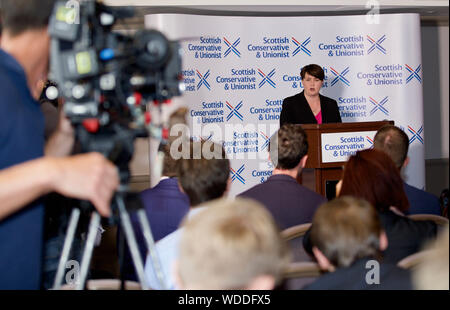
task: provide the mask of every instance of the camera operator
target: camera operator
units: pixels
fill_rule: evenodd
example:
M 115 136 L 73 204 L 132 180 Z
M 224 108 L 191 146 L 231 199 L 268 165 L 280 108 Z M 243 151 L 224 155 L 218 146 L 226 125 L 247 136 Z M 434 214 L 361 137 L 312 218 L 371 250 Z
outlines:
M 114 165 L 97 152 L 67 157 L 72 148 L 74 141 L 73 129 L 67 119 L 62 118 L 55 133 L 50 138 L 44 149 L 44 119 L 37 100 L 41 90 L 38 81 L 46 79 L 48 69 L 50 37 L 46 28 L 55 0 L 0 0 L 1 17 L 3 28 L 0 44 L 0 273 L 0 289 L 39 289 L 41 284 L 43 233 L 43 217 L 44 211 L 42 203 L 38 198 L 50 192 L 54 191 L 69 197 L 90 200 L 101 215 L 106 216 L 110 214 L 109 204 L 114 191 L 119 185 L 117 170 Z

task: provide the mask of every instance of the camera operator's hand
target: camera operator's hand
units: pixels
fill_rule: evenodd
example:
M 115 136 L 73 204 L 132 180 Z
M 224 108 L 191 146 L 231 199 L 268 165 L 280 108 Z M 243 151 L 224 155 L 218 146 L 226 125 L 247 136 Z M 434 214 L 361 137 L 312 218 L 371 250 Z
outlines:
M 63 110 L 61 107 L 60 111 L 58 127 L 49 139 L 45 147 L 45 156 L 55 156 L 59 157 L 63 156 L 67 156 L 71 153 L 75 140 L 74 130 L 71 124 L 69 119 L 65 115 Z
M 101 154 L 97 153 L 89 153 L 62 158 L 52 158 L 54 164 L 56 169 L 55 177 L 52 183 L 54 190 L 69 197 L 88 200 L 92 203 L 101 215 L 106 217 L 110 215 L 110 201 L 119 184 L 119 180 L 117 168 Z

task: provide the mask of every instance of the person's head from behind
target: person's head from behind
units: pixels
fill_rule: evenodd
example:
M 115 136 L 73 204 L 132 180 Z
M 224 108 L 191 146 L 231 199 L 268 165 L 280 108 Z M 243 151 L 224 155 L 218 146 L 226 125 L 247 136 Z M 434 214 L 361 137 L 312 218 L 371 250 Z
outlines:
M 177 162 L 177 173 L 182 190 L 186 193 L 190 200 L 191 207 L 194 207 L 205 202 L 222 197 L 228 189 L 230 181 L 229 177 L 230 169 L 229 161 L 222 146 L 216 143 L 209 141 L 198 141 L 200 142 L 189 141 L 188 146 L 190 156 L 180 158 Z
M 50 16 L 52 12 L 56 0 L 0 0 L 0 11 L 4 34 L 14 37 L 19 35 L 27 31 L 35 31 L 44 30 L 47 28 Z
M 345 165 L 341 186 L 338 195 L 343 196 L 348 195 L 364 199 L 373 205 L 378 211 L 383 212 L 388 211 L 392 206 L 402 212 L 408 211 L 409 203 L 405 193 L 402 180 L 399 172 L 394 163 L 387 154 L 381 151 L 373 149 L 367 150 L 359 151 L 350 157 Z
M 0 0 L 0 11 L 3 28 L 0 47 L 13 56 L 21 64 L 25 71 L 29 88 L 34 98 L 37 100 L 42 90 L 42 82 L 47 80 L 50 39 L 47 29 L 50 16 L 52 12 L 56 0 Z
M 285 124 L 270 138 L 269 149 L 270 158 L 275 168 L 279 170 L 294 170 L 299 172 L 306 164 L 308 148 L 307 136 L 301 125 L 295 124 Z
M 384 126 L 378 130 L 374 138 L 374 148 L 382 151 L 388 154 L 395 164 L 399 170 L 407 165 L 410 159 L 407 157 L 409 145 L 409 139 L 405 132 L 399 128 L 393 125 Z
M 184 230 L 180 241 L 179 258 L 175 270 L 179 289 L 272 289 L 281 277 L 283 271 L 289 262 L 290 256 L 288 248 L 281 236 L 277 227 L 270 213 L 260 204 L 253 200 L 238 198 L 233 201 L 223 199 L 215 201 L 210 207 L 189 219 L 184 224 Z
M 349 266 L 359 259 L 370 258 L 377 258 L 379 251 L 384 251 L 387 247 L 387 238 L 382 229 L 380 221 L 377 213 L 373 206 L 365 200 L 356 198 L 349 196 L 344 196 L 333 200 L 320 206 L 313 217 L 310 236 L 313 247 L 313 253 L 321 269 L 329 271 L 333 271 L 337 268 L 341 268 Z

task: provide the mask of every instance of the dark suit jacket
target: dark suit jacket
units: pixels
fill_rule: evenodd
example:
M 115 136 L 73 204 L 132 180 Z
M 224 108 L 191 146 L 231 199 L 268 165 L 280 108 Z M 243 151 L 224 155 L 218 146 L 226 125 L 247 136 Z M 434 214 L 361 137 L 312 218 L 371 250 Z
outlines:
M 295 179 L 290 176 L 284 175 L 273 175 L 268 178 L 266 182 L 259 184 L 240 194 L 241 197 L 252 198 L 262 203 L 270 212 L 279 226 L 281 230 L 296 225 L 306 223 L 310 223 L 316 210 L 319 205 L 327 201 L 324 197 L 299 184 Z
M 190 204 L 188 196 L 180 191 L 178 185 L 177 178 L 169 178 L 161 181 L 154 187 L 143 191 L 140 195 L 147 215 L 153 236 L 155 242 L 161 239 L 174 231 L 178 228 L 183 217 L 188 213 Z M 134 211 L 130 216 L 132 224 L 136 237 L 140 253 L 144 263 L 146 258 L 147 248 L 137 216 Z M 124 274 L 127 279 L 133 280 L 137 280 L 135 274 L 134 268 L 127 244 L 125 244 L 124 267 Z M 118 237 L 121 233 L 119 228 Z
M 428 214 L 441 215 L 440 205 L 439 201 L 437 197 L 431 194 L 417 188 L 404 183 L 404 189 L 407 197 L 409 201 L 410 207 L 406 214 Z
M 317 124 L 316 118 L 311 110 L 303 92 L 284 99 L 280 116 L 280 126 L 286 123 L 297 124 Z M 319 94 L 322 114 L 322 123 L 342 123 L 338 106 L 336 101 L 328 97 Z
M 437 227 L 435 223 L 430 221 L 415 221 L 403 216 L 398 215 L 390 210 L 386 212 L 379 212 L 381 224 L 385 231 L 388 239 L 388 248 L 383 253 L 383 262 L 388 263 L 397 264 L 402 259 L 421 250 L 424 244 L 431 239 L 435 238 L 437 234 Z M 306 252 L 312 255 L 312 245 L 310 237 L 310 230 L 308 230 L 303 238 L 303 245 Z
M 410 272 L 407 270 L 402 269 L 392 264 L 380 263 L 379 267 L 379 284 L 367 284 L 366 279 L 367 272 L 368 273 L 376 270 L 373 266 L 366 268 L 366 264 L 369 259 L 368 258 L 355 261 L 351 266 L 337 269 L 335 272 L 326 273 L 320 277 L 314 282 L 303 289 L 308 290 L 413 290 Z

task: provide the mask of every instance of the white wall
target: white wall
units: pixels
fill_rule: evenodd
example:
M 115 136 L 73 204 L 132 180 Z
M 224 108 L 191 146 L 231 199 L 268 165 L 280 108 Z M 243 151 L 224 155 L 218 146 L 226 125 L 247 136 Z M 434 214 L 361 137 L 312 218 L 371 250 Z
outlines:
M 425 153 L 425 159 L 432 159 L 449 158 L 449 27 L 448 22 L 439 24 L 436 23 L 423 22 L 421 27 L 422 33 L 422 53 L 423 75 L 424 115 Z

